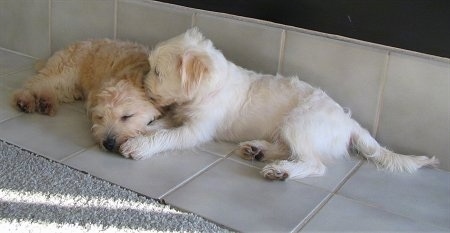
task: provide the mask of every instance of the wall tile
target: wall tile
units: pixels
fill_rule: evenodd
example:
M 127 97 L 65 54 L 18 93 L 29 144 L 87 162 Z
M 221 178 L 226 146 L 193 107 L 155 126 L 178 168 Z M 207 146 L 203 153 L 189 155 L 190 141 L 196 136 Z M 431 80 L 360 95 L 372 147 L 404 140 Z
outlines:
M 392 149 L 401 153 L 435 155 L 441 160 L 441 168 L 450 169 L 450 68 L 448 63 L 439 62 L 405 55 L 392 54 L 390 59 L 384 96 L 383 107 L 381 113 L 378 137 L 380 142 Z
M 52 50 L 53 51 L 59 50 L 76 41 L 97 38 L 114 38 L 114 0 L 79 0 L 75 1 L 59 0 L 53 0 L 52 5 L 51 30 Z
M 281 29 L 226 18 L 200 14 L 196 17 L 196 24 L 204 35 L 214 43 L 215 47 L 221 50 L 227 58 L 236 64 L 245 68 L 258 72 L 274 74 L 277 72 L 278 66 L 279 50 L 282 31 Z
M 138 0 L 122 0 L 118 2 L 117 31 L 117 38 L 136 41 L 147 45 L 151 47 L 155 46 L 159 42 L 171 38 L 184 32 L 191 27 L 192 13 L 188 11 L 158 5 Z
M 36 0 L 32 1 L 26 0 L 2 0 L 0 3 L 0 27 L 1 31 L 0 42 L 0 47 L 2 47 L 21 52 L 36 57 L 45 57 L 50 54 L 49 41 L 49 28 L 48 21 L 49 13 L 48 8 L 49 0 Z
M 300 79 L 322 89 L 342 106 L 350 108 L 355 119 L 371 132 L 376 111 L 378 94 L 387 52 L 379 50 L 321 37 L 288 31 L 286 35 L 285 52 L 282 73 L 285 75 L 298 75 Z

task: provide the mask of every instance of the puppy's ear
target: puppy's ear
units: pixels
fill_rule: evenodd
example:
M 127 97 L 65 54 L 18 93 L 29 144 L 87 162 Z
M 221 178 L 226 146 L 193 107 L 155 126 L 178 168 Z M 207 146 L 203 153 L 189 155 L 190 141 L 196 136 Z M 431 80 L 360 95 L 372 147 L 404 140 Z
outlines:
M 181 60 L 180 70 L 182 87 L 186 92 L 189 95 L 198 87 L 200 83 L 208 74 L 212 66 L 210 57 L 206 53 L 198 51 L 187 51 L 182 55 Z

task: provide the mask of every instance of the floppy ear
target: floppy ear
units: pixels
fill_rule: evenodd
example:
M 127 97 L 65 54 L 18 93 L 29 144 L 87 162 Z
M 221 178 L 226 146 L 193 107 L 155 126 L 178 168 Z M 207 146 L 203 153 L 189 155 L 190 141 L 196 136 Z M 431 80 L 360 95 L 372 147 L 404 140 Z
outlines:
M 181 81 L 182 87 L 186 92 L 189 95 L 198 87 L 200 83 L 208 74 L 211 68 L 211 61 L 208 55 L 205 53 L 197 51 L 187 51 L 182 55 L 181 60 L 180 72 L 181 74 Z

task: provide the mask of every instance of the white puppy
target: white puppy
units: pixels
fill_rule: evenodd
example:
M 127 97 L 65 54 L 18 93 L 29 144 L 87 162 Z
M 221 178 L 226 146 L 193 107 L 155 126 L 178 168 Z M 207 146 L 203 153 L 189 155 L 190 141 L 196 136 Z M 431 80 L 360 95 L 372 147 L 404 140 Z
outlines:
M 411 172 L 422 166 L 437 164 L 437 159 L 423 156 L 409 156 L 397 154 L 380 146 L 371 135 L 349 116 L 347 112 L 321 90 L 313 87 L 295 77 L 285 77 L 259 74 L 242 68 L 227 60 L 219 50 L 215 49 L 211 41 L 204 38 L 197 29 L 192 29 L 181 35 L 159 44 L 152 52 L 149 58 L 151 69 L 144 82 L 148 93 L 155 102 L 163 106 L 175 104 L 173 118 L 179 122 L 179 127 L 164 129 L 150 135 L 131 138 L 120 147 L 122 155 L 136 159 L 148 158 L 156 153 L 168 150 L 188 148 L 213 139 L 227 141 L 240 142 L 240 153 L 242 158 L 273 162 L 265 166 L 262 170 L 263 176 L 269 179 L 282 180 L 289 178 L 301 178 L 309 176 L 322 176 L 326 170 L 323 161 L 348 155 L 348 150 L 352 149 L 381 166 L 393 171 L 406 171 Z

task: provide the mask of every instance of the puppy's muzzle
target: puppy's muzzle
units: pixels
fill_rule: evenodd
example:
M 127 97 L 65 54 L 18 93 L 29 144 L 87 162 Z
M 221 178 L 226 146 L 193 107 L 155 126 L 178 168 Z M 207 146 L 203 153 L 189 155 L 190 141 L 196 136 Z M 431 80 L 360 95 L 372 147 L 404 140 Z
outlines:
M 113 151 L 115 147 L 116 143 L 116 141 L 115 137 L 109 136 L 102 142 L 103 147 L 109 151 Z

